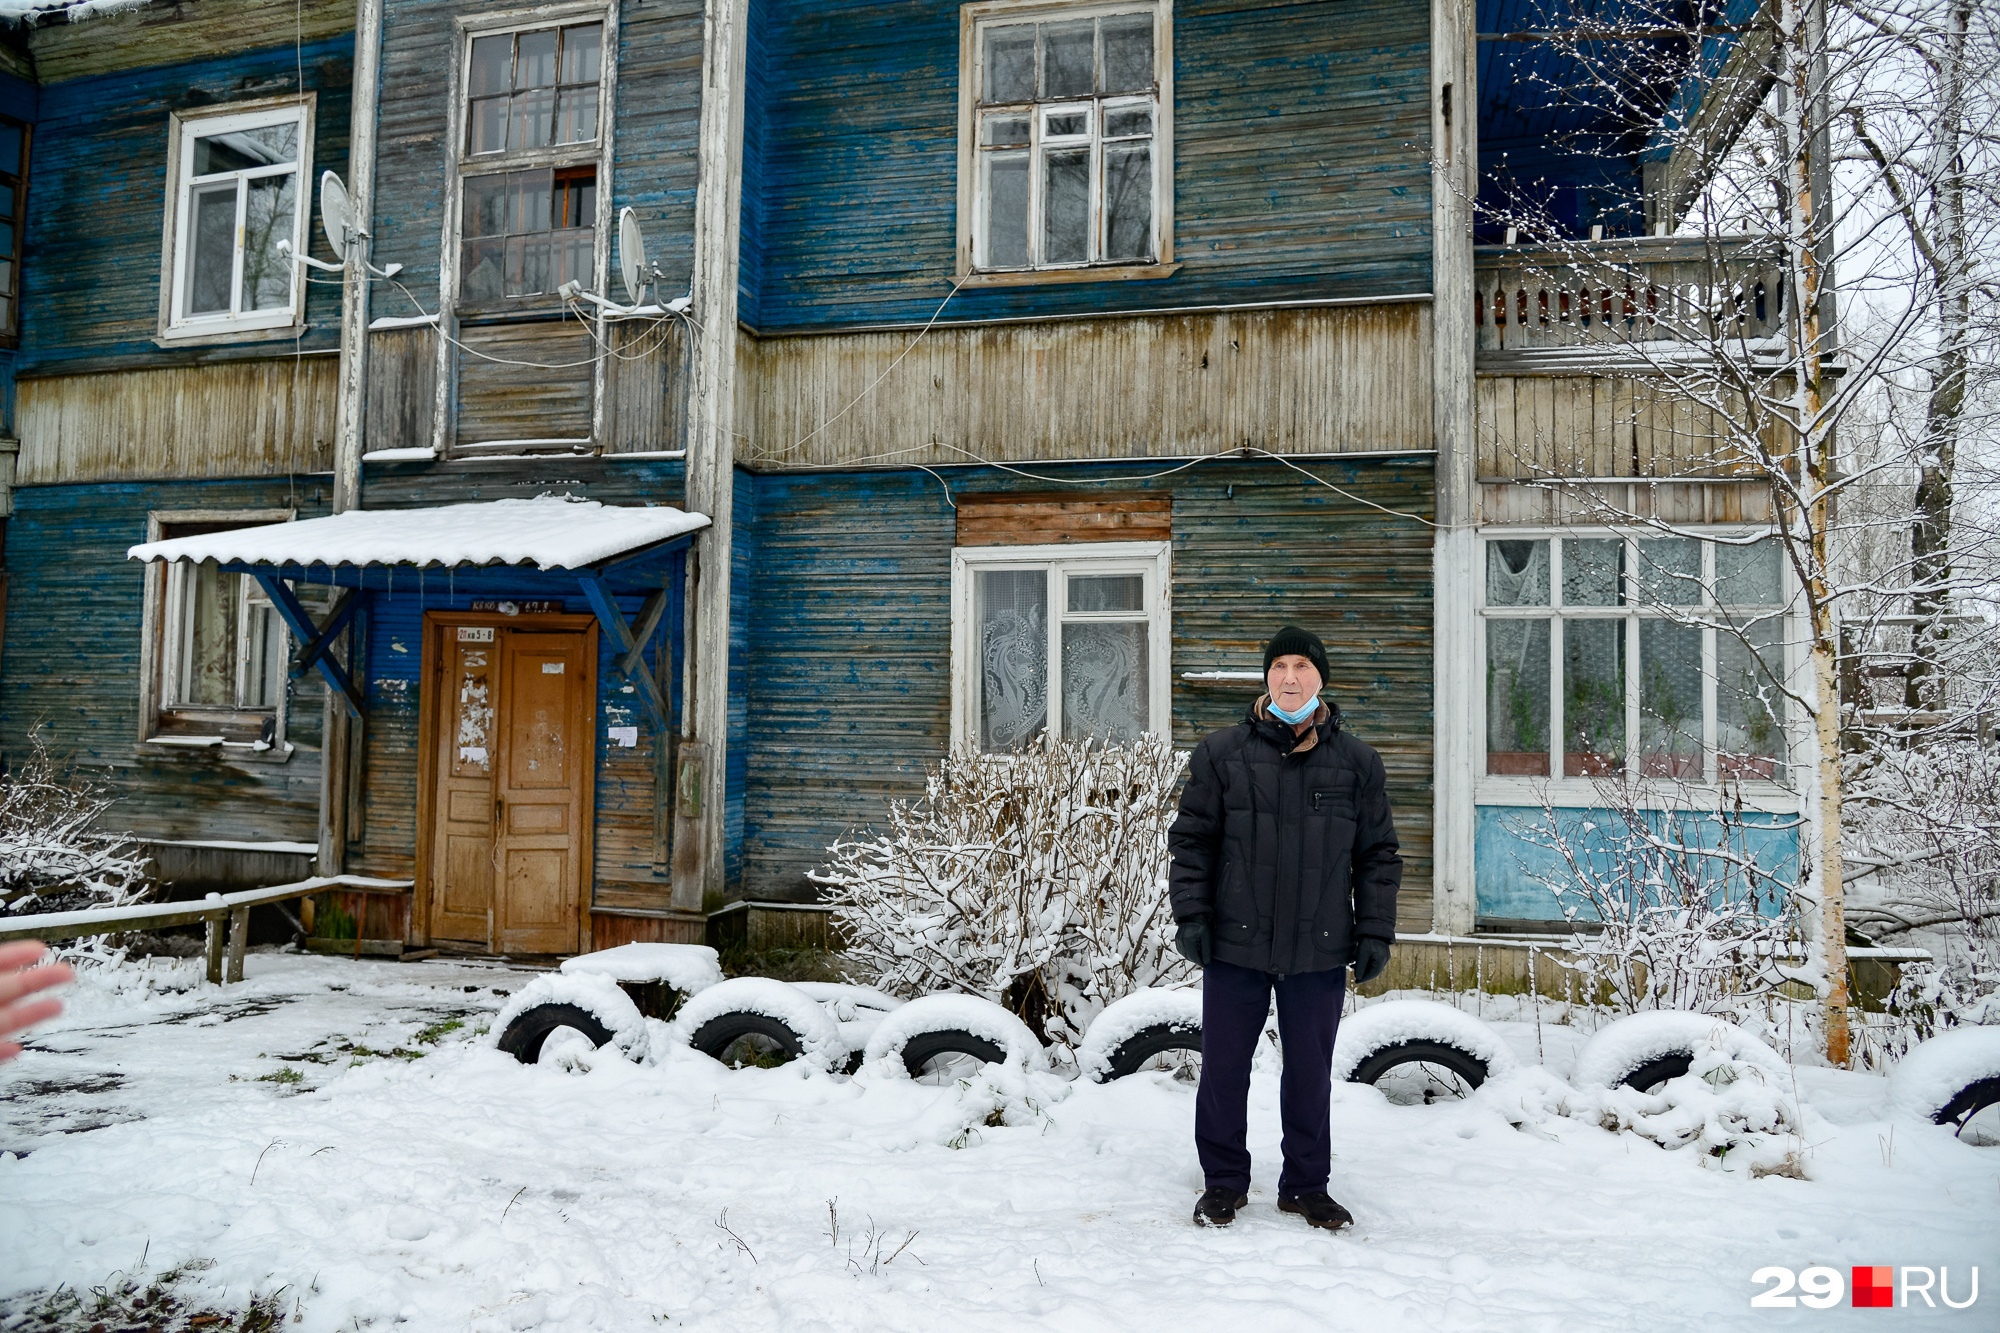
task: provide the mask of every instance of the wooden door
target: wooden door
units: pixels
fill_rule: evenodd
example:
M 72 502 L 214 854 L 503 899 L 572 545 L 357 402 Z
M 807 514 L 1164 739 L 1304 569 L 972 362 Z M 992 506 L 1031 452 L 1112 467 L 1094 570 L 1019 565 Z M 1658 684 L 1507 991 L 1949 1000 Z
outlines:
M 497 743 L 494 726 L 499 684 L 497 631 L 493 627 L 447 626 L 442 629 L 440 696 L 437 706 L 436 787 L 431 857 L 431 938 L 493 947 L 494 818 L 493 751 Z
M 502 704 L 494 797 L 496 819 L 495 862 L 498 878 L 497 949 L 512 953 L 572 953 L 578 950 L 586 785 L 590 782 L 595 758 L 589 708 L 590 682 L 586 635 L 573 632 L 532 632 L 501 630 Z
M 450 623 L 434 626 L 430 753 L 433 776 L 427 848 L 431 938 L 511 953 L 575 953 L 580 947 L 589 847 L 590 784 L 594 773 L 594 644 L 590 631 L 567 626 L 543 628 Z

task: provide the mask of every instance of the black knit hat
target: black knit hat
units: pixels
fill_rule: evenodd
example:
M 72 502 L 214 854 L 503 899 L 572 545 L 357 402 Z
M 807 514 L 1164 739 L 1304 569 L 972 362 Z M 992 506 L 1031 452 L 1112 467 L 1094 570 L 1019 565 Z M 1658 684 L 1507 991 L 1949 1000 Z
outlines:
M 1264 670 L 1267 677 L 1273 660 L 1283 655 L 1301 655 L 1306 657 L 1320 674 L 1323 687 L 1331 682 L 1331 673 L 1323 643 L 1317 636 L 1295 625 L 1286 625 L 1281 628 L 1266 645 L 1264 657 Z

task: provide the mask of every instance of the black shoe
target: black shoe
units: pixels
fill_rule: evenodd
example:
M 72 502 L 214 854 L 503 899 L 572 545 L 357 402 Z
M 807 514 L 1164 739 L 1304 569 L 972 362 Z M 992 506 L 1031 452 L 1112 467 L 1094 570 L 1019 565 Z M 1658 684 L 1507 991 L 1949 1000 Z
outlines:
M 1235 1190 L 1224 1187 L 1212 1187 L 1205 1190 L 1196 1203 L 1193 1215 L 1194 1224 L 1205 1226 L 1227 1226 L 1234 1221 L 1237 1209 L 1246 1206 L 1248 1202 L 1247 1195 Z
M 1280 1211 L 1302 1215 L 1314 1227 L 1337 1230 L 1353 1223 L 1352 1214 L 1323 1191 L 1291 1197 L 1280 1197 L 1278 1207 Z

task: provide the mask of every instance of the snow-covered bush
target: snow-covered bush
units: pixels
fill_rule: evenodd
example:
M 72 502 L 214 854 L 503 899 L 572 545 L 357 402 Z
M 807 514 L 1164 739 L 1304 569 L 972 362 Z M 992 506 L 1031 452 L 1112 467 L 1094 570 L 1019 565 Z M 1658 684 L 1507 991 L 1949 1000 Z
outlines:
M 942 991 L 967 992 L 1005 1005 L 1049 1041 L 1071 1047 L 1103 1006 L 1140 988 L 1185 983 L 1193 970 L 1173 949 L 1174 925 L 1166 891 L 1167 834 L 1185 761 L 1163 737 L 1145 736 L 1126 747 L 1043 738 L 1005 759 L 960 750 L 930 771 L 922 800 L 890 803 L 887 833 L 843 838 L 832 845 L 830 864 L 812 877 L 824 886 L 851 963 L 870 983 L 903 997 Z
M 128 840 L 96 830 L 94 826 L 113 801 L 102 786 L 80 777 L 60 764 L 37 738 L 30 753 L 0 778 L 0 893 L 6 900 L 4 911 L 17 914 L 122 906 L 138 901 L 148 887 L 145 863 Z
M 1529 863 L 1525 872 L 1551 892 L 1572 928 L 1567 966 L 1579 974 L 1584 995 L 1602 996 L 1623 1013 L 1656 1008 L 1727 1014 L 1801 976 L 1787 961 L 1796 958 L 1795 858 L 1782 855 L 1779 840 L 1797 821 L 1764 822 L 1747 818 L 1741 809 L 1655 808 L 1629 780 L 1599 780 L 1596 810 L 1559 810 L 1545 795 L 1538 818 L 1530 817 L 1518 831 L 1525 844 L 1553 853 L 1553 864 Z

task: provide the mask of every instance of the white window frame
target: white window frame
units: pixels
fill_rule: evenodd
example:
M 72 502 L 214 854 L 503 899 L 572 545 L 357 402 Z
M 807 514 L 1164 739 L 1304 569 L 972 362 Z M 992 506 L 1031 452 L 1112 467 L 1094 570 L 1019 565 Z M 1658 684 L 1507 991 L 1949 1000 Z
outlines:
M 1045 0 L 978 0 L 961 8 L 957 229 L 957 275 L 979 285 L 1168 276 L 1178 268 L 1173 259 L 1173 178 L 1174 174 L 1172 0 L 1053 4 Z M 1154 93 L 1105 94 L 1064 101 L 1035 101 L 1018 104 L 1030 120 L 1030 263 L 1024 267 L 997 268 L 985 263 L 986 157 L 978 145 L 984 71 L 982 37 L 986 29 L 1017 23 L 1092 18 L 1150 11 L 1154 22 Z M 1081 262 L 1047 263 L 1036 257 L 1040 234 L 1039 185 L 1045 116 L 1057 111 L 1088 108 L 1091 116 L 1101 116 L 1105 109 L 1142 104 L 1154 102 L 1152 230 L 1153 254 L 1151 259 L 1087 259 Z M 1075 142 L 1092 145 L 1090 245 L 1094 248 L 1102 241 L 1102 124 Z
M 192 234 L 188 216 L 198 181 L 186 173 L 192 161 L 192 144 L 196 138 L 295 121 L 299 128 L 299 156 L 292 169 L 297 175 L 292 234 L 288 239 L 294 256 L 306 253 L 315 191 L 313 165 L 316 95 L 311 93 L 171 113 L 166 177 L 169 192 L 164 211 L 160 319 L 160 340 L 234 340 L 246 334 L 257 337 L 290 336 L 303 332 L 305 285 L 303 266 L 293 262 L 289 298 L 284 308 L 188 316 L 183 313 L 187 287 L 187 245 Z M 239 189 L 232 281 L 233 302 L 242 300 L 243 216 L 249 191 Z M 232 176 L 241 179 L 283 174 L 282 166 L 201 177 L 202 184 Z
M 192 707 L 168 702 L 178 696 L 177 682 L 185 667 L 185 646 L 178 641 L 187 562 L 152 561 L 145 565 L 141 624 L 139 752 L 164 756 L 219 749 L 236 759 L 284 762 L 294 750 L 286 738 L 289 670 L 284 671 L 276 699 L 265 707 L 240 705 L 247 644 L 244 609 L 269 603 L 246 576 L 240 576 L 238 633 L 235 647 L 237 708 Z M 281 509 L 155 511 L 148 514 L 147 541 L 159 541 L 174 525 L 225 523 L 247 526 L 294 521 L 296 510 Z M 273 718 L 273 739 L 266 750 L 251 735 L 268 715 Z M 288 660 L 292 643 L 289 628 L 285 638 Z
M 951 581 L 952 651 L 951 747 L 955 750 L 978 745 L 982 655 L 976 618 L 976 573 L 986 570 L 1048 570 L 1052 576 L 1048 623 L 1048 691 L 1051 733 L 1061 735 L 1061 625 L 1096 620 L 1130 622 L 1138 619 L 1131 613 L 1069 613 L 1063 577 L 1069 574 L 1143 574 L 1147 580 L 1143 604 L 1148 646 L 1148 733 L 1170 736 L 1172 709 L 1171 542 L 1149 542 L 1104 542 L 953 548 Z
M 1623 775 L 1632 781 L 1639 801 L 1651 808 L 1681 808 L 1689 798 L 1711 808 L 1725 787 L 1749 808 L 1768 813 L 1796 813 L 1809 776 L 1797 758 L 1804 722 L 1789 699 L 1780 699 L 1786 775 L 1785 779 L 1733 778 L 1719 778 L 1718 635 L 1725 633 L 1724 606 L 1716 601 L 1716 543 L 1773 537 L 1771 528 L 1688 527 L 1667 532 L 1605 528 L 1489 527 L 1481 530 L 1474 583 L 1477 631 L 1474 647 L 1475 804 L 1539 808 L 1545 798 L 1564 808 L 1588 808 L 1602 803 L 1595 778 L 1566 776 L 1562 773 L 1565 735 L 1563 672 L 1564 626 L 1568 622 L 1611 619 L 1624 624 L 1625 695 Z M 1638 772 L 1640 724 L 1640 623 L 1650 619 L 1702 624 L 1702 776 L 1696 779 L 1649 778 Z M 1549 776 L 1486 774 L 1488 690 L 1485 683 L 1488 626 L 1494 620 L 1546 620 L 1550 622 Z M 1626 578 L 1640 568 L 1636 542 L 1670 536 L 1701 541 L 1703 601 L 1675 608 L 1673 615 L 1634 599 L 1622 605 L 1565 607 L 1562 603 L 1562 542 L 1569 540 L 1624 540 Z M 1551 541 L 1549 605 L 1490 607 L 1485 598 L 1488 542 Z M 1770 614 L 1780 625 L 1785 688 L 1800 693 L 1805 665 L 1800 645 L 1795 573 L 1780 560 L 1779 604 L 1728 603 L 1728 608 Z

